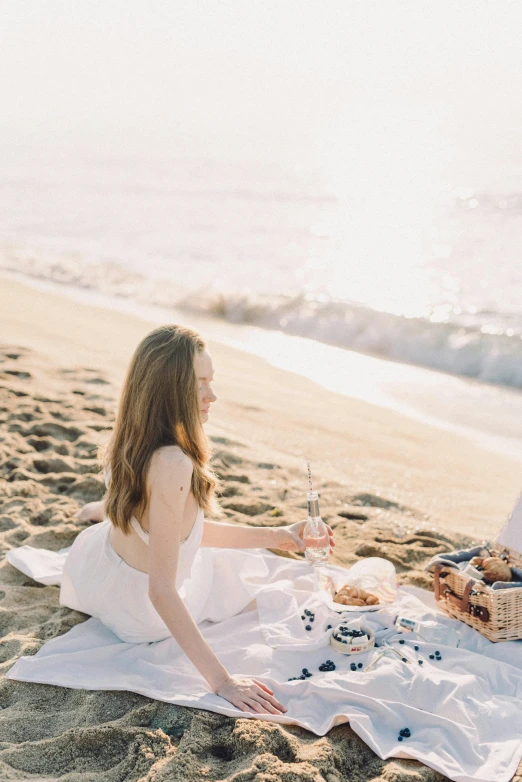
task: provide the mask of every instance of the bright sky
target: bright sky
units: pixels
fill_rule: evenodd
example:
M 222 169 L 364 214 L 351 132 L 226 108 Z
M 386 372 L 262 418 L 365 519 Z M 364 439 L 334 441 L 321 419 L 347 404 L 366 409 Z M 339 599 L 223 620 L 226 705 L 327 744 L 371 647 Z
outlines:
M 171 154 L 192 152 L 223 156 L 304 160 L 350 135 L 352 118 L 358 118 L 358 133 L 370 123 L 388 122 L 396 113 L 411 110 L 413 123 L 428 105 L 428 121 L 469 126 L 469 133 L 496 136 L 498 143 L 510 145 L 510 130 L 520 119 L 519 96 L 522 92 L 522 4 L 516 0 L 286 0 L 167 0 L 93 0 L 84 3 L 67 0 L 4 0 L 0 4 L 0 97 L 2 109 L 1 145 L 24 145 L 117 152 Z

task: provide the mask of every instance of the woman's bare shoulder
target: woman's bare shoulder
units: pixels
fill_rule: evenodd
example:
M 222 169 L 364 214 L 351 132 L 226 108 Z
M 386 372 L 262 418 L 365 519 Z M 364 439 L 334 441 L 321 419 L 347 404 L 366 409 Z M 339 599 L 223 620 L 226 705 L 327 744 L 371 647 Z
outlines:
M 192 473 L 193 469 L 193 464 L 191 459 L 178 445 L 169 445 L 158 448 L 154 453 L 151 459 L 149 477 L 153 479 L 156 477 L 168 477 L 178 473 L 181 476 L 186 477 Z

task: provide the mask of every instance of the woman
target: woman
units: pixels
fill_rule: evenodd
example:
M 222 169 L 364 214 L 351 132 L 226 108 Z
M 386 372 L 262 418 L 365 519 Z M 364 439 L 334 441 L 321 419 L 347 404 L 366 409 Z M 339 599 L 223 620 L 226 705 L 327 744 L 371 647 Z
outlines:
M 105 500 L 84 506 L 77 518 L 104 521 L 79 533 L 65 561 L 59 602 L 98 618 L 126 642 L 156 641 L 170 633 L 213 691 L 243 711 L 282 714 L 287 710 L 274 696 L 273 691 L 258 679 L 239 676 L 226 670 L 201 633 L 180 590 L 191 569 L 198 547 L 231 548 L 273 548 L 288 551 L 304 551 L 303 536 L 305 521 L 279 528 L 257 528 L 204 520 L 203 513 L 221 515 L 215 500 L 216 478 L 209 463 L 210 447 L 202 425 L 208 421 L 210 406 L 217 400 L 211 386 L 215 370 L 201 335 L 190 329 L 174 325 L 160 326 L 145 337 L 136 350 L 127 373 L 112 437 L 103 454 L 106 478 L 110 476 Z M 328 527 L 331 549 L 334 545 L 332 532 Z

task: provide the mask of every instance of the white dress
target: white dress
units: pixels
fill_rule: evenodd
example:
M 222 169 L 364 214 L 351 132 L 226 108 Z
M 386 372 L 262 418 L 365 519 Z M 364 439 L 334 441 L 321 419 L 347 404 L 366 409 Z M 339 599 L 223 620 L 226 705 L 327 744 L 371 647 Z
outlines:
M 299 725 L 323 736 L 335 725 L 348 721 L 355 732 L 383 759 L 393 756 L 415 758 L 457 782 L 508 782 L 515 773 L 522 751 L 522 642 L 492 644 L 475 631 L 437 613 L 431 594 L 415 588 L 400 588 L 397 603 L 389 609 L 364 615 L 365 624 L 376 632 L 377 641 L 398 639 L 392 627 L 397 612 L 420 620 L 435 619 L 457 626 L 462 636 L 460 649 L 442 647 L 442 662 L 429 660 L 432 646 L 416 639 L 420 652 L 414 652 L 412 641 L 398 648 L 423 659 L 424 665 L 403 663 L 399 654 L 387 654 L 367 674 L 363 668 L 380 652 L 379 648 L 357 657 L 364 670 L 350 668 L 351 658 L 329 647 L 330 628 L 342 621 L 313 591 L 313 570 L 307 563 L 277 556 L 265 550 L 200 548 L 204 519 L 201 510 L 189 537 L 181 546 L 176 586 L 209 645 L 230 673 L 258 678 L 270 686 L 288 711 L 281 716 L 242 712 L 214 693 L 178 645 L 148 597 L 148 575 L 129 566 L 112 548 L 109 536 L 111 522 L 106 520 L 81 531 L 71 547 L 55 552 L 24 546 L 7 552 L 8 562 L 43 584 L 61 584 L 60 603 L 91 615 L 66 633 L 45 643 L 35 655 L 21 657 L 5 676 L 10 679 L 92 690 L 127 690 L 170 703 L 205 709 L 228 715 Z M 319 672 L 319 664 L 329 659 L 335 661 L 336 671 Z M 411 728 L 411 738 L 399 744 L 399 729 Z M 305 607 L 315 610 L 315 622 L 303 621 Z M 294 681 L 306 667 L 313 676 Z M 329 575 L 343 575 L 345 570 L 329 567 Z M 351 613 L 345 619 L 359 622 L 363 615 Z M 137 521 L 132 526 L 147 539 Z
M 153 606 L 148 595 L 148 574 L 130 566 L 115 552 L 110 540 L 111 522 L 107 519 L 102 522 L 82 531 L 75 540 L 64 564 L 60 593 L 60 604 L 88 614 L 97 618 L 123 641 L 133 643 L 158 641 L 169 637 L 171 633 Z M 197 567 L 202 555 L 198 553 L 203 530 L 204 513 L 200 508 L 189 537 L 180 544 L 176 582 L 176 586 L 184 598 L 188 599 L 187 588 L 193 566 Z M 148 544 L 149 537 L 135 517 L 131 518 L 131 524 L 139 536 Z

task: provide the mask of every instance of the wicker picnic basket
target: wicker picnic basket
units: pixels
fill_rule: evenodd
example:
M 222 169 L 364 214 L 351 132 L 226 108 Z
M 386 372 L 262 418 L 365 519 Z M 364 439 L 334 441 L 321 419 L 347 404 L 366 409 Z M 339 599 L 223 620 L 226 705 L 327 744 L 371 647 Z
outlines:
M 463 622 L 477 630 L 491 641 L 496 642 L 522 639 L 522 588 L 515 588 L 494 590 L 484 582 L 478 581 L 459 571 L 439 563 L 434 568 L 434 591 L 438 605 L 446 614 Z M 514 508 L 507 523 L 491 548 L 492 556 L 504 556 L 511 567 L 522 568 L 522 516 L 522 494 Z

